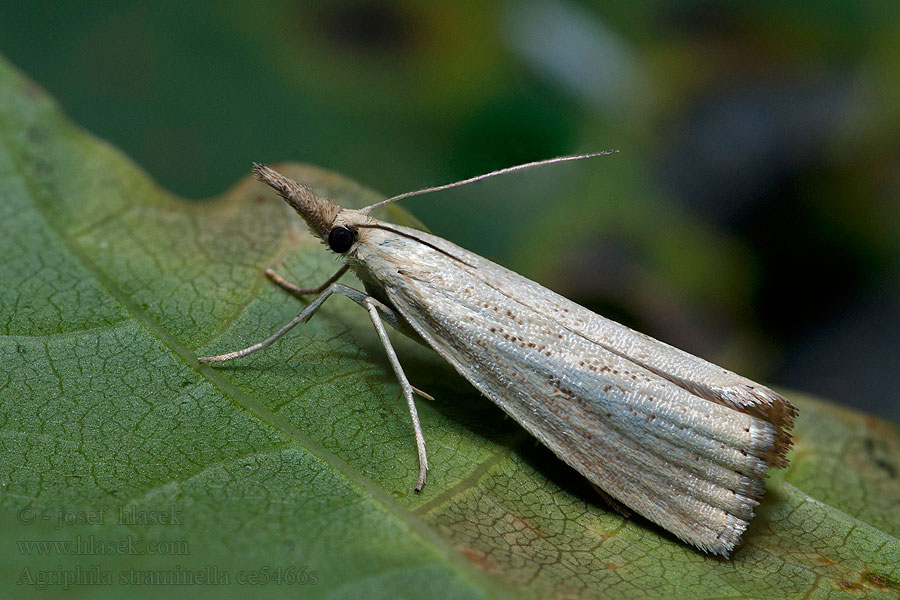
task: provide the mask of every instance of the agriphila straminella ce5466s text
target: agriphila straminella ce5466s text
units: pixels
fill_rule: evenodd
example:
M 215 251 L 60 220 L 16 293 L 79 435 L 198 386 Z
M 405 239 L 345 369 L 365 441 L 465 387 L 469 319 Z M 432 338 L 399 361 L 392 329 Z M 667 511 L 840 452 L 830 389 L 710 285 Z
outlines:
M 276 190 L 305 220 L 310 230 L 346 262 L 333 276 L 317 288 L 301 289 L 268 270 L 271 280 L 293 293 L 316 296 L 297 316 L 267 339 L 238 351 L 198 359 L 202 363 L 228 361 L 267 347 L 300 322 L 305 322 L 334 293 L 348 297 L 367 310 L 402 389 L 411 416 L 419 461 L 416 492 L 424 487 L 428 465 L 425 444 L 413 395 L 426 395 L 410 385 L 385 330 L 384 322 L 434 350 L 480 391 L 565 462 L 586 477 L 614 506 L 623 505 L 706 552 L 728 556 L 746 529 L 763 494 L 768 469 L 786 466 L 796 408 L 783 397 L 766 387 L 598 315 L 532 281 L 434 235 L 377 220 L 369 212 L 390 202 L 533 166 L 610 154 L 602 153 L 566 156 L 505 169 L 448 185 L 409 192 L 358 210 L 346 209 L 264 165 L 254 164 L 254 176 Z M 364 292 L 337 282 L 351 268 L 364 285 Z

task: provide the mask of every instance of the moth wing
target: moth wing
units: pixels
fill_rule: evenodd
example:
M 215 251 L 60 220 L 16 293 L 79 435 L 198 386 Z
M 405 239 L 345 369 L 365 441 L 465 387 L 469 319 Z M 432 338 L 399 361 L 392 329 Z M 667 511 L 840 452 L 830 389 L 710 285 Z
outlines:
M 601 316 L 542 286 L 520 275 L 438 237 L 409 229 L 416 235 L 446 254 L 460 259 L 460 264 L 469 274 L 516 303 L 524 305 L 536 313 L 549 317 L 559 326 L 600 346 L 634 364 L 654 373 L 695 395 L 767 421 L 776 427 L 776 441 L 769 454 L 768 461 L 775 467 L 787 466 L 786 454 L 792 443 L 790 433 L 797 411 L 789 401 L 775 391 L 703 359 Z
M 661 376 L 559 326 L 551 319 L 521 303 L 510 302 L 507 296 L 472 276 L 450 258 L 433 256 L 418 264 L 407 256 L 397 274 L 400 280 L 382 282 L 389 301 L 427 343 L 467 379 L 558 456 L 617 501 L 705 551 L 727 555 L 737 543 L 763 493 L 769 453 L 776 442 L 776 428 L 766 421 L 697 396 Z

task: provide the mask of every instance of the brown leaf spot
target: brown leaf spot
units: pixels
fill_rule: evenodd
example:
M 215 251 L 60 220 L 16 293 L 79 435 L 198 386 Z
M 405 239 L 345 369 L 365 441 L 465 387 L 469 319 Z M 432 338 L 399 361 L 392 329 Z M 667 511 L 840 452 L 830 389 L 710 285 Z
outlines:
M 525 530 L 536 531 L 534 526 L 524 519 L 518 516 L 509 514 L 511 515 L 507 515 L 507 519 L 512 525 L 516 530 L 520 531 Z
M 460 550 L 464 556 L 473 564 L 477 567 L 485 571 L 491 571 L 496 569 L 496 565 L 483 554 L 471 548 L 464 548 Z
M 892 580 L 888 577 L 871 572 L 863 572 L 861 577 L 863 582 L 867 585 L 881 589 L 887 589 L 900 590 L 900 581 Z
M 843 591 L 862 591 L 862 586 L 845 580 L 838 580 L 837 583 L 838 587 Z

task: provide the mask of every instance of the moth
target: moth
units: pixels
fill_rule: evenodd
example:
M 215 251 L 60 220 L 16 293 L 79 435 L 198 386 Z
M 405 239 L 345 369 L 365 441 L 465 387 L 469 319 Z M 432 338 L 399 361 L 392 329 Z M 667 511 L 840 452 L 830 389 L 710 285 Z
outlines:
M 764 480 L 770 468 L 786 466 L 796 408 L 773 390 L 596 314 L 526 278 L 436 236 L 372 218 L 371 211 L 394 201 L 541 164 L 581 159 L 609 152 L 548 159 L 497 171 L 455 183 L 402 194 L 358 210 L 342 208 L 333 201 L 261 164 L 253 164 L 256 178 L 272 187 L 305 221 L 312 233 L 343 259 L 345 264 L 319 288 L 300 288 L 267 269 L 270 279 L 295 294 L 316 294 L 313 300 L 292 320 L 267 339 L 242 350 L 198 359 L 202 364 L 236 359 L 269 346 L 298 323 L 306 322 L 331 295 L 344 295 L 366 309 L 383 345 L 410 412 L 419 460 L 416 492 L 424 487 L 428 465 L 425 444 L 413 394 L 427 395 L 410 385 L 387 335 L 383 322 L 436 351 L 474 386 L 571 467 L 588 479 L 614 506 L 623 505 L 705 552 L 728 556 L 744 533 L 764 492 Z M 364 285 L 364 292 L 337 282 L 350 268 Z

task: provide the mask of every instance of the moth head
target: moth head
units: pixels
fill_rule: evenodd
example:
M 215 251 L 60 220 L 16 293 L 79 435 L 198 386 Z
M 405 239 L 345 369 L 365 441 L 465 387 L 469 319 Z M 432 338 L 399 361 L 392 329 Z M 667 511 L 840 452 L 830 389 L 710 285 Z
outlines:
M 341 211 L 340 206 L 327 198 L 319 195 L 310 187 L 296 182 L 265 165 L 254 163 L 253 168 L 253 173 L 256 178 L 276 190 L 287 203 L 295 209 L 305 221 L 311 231 L 333 249 L 330 239 L 338 215 Z M 342 233 L 337 237 L 343 237 Z
M 365 240 L 371 226 L 379 222 L 359 210 L 349 209 L 342 209 L 336 216 L 328 233 L 326 243 L 333 252 L 343 255 L 351 251 L 360 240 Z

